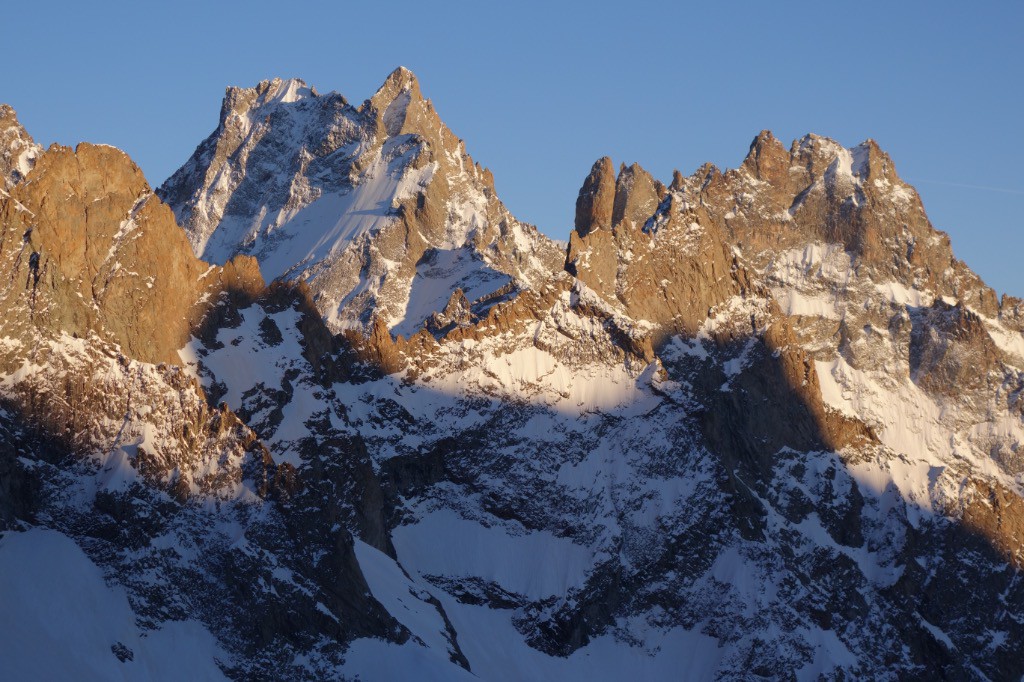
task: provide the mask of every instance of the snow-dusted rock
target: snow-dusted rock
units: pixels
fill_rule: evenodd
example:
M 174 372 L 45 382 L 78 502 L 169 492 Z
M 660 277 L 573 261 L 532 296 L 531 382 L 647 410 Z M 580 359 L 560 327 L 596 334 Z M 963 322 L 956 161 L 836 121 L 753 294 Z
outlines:
M 402 68 L 359 108 L 291 79 L 227 91 L 219 128 L 159 191 L 185 227 L 162 264 L 146 257 L 142 233 L 167 234 L 169 213 L 113 149 L 50 150 L 0 201 L 0 306 L 0 524 L 0 574 L 13 556 L 63 556 L 124 636 L 106 653 L 89 642 L 88 664 L 129 673 L 126 650 L 140 660 L 169 655 L 160 637 L 189 621 L 179 642 L 236 679 L 744 679 L 750 677 L 812 679 L 1018 679 L 1021 675 L 1024 538 L 1024 326 L 1019 299 L 997 300 L 929 224 L 916 194 L 873 141 L 851 148 L 811 135 L 786 147 L 764 131 L 738 169 L 722 172 L 709 165 L 664 187 L 640 167 L 596 163 L 577 200 L 577 223 L 566 251 L 513 219 L 495 197 L 490 175 L 471 161 Z M 189 250 L 217 264 L 248 253 L 274 284 L 263 291 L 242 276 L 198 261 Z M 96 586 L 100 571 L 128 603 Z M 123 269 L 121 294 L 104 294 Z M 17 603 L 35 628 L 31 605 Z

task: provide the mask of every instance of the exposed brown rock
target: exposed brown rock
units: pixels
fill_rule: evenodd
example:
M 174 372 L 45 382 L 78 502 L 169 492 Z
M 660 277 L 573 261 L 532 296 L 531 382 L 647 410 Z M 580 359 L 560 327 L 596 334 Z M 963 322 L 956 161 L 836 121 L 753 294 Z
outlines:
M 153 195 L 140 170 L 124 153 L 111 147 L 82 144 L 75 150 L 55 145 L 42 155 L 29 177 L 13 189 L 10 198 L 0 201 L 0 226 L 3 230 L 2 243 L 21 250 L 20 267 L 24 272 L 33 325 L 82 337 L 93 331 L 119 344 L 127 355 L 148 362 L 179 362 L 177 354 L 210 305 L 224 290 L 255 295 L 263 286 L 255 261 L 244 257 L 223 268 L 213 268 L 195 258 L 171 211 Z
M 611 228 L 615 201 L 616 185 L 614 168 L 610 157 L 604 157 L 595 162 L 580 191 L 576 203 L 575 230 L 580 237 L 584 237 L 591 232 L 603 228 Z
M 788 184 L 788 177 L 790 166 L 790 155 L 780 141 L 775 138 L 769 130 L 763 130 L 752 142 L 747 156 L 743 163 L 750 173 L 760 181 L 767 182 L 780 189 L 784 189 Z
M 657 182 L 646 170 L 635 163 L 628 167 L 622 166 L 615 184 L 615 198 L 611 224 L 619 226 L 625 222 L 637 229 L 642 228 L 648 219 L 654 215 L 664 193 L 664 186 Z
M 594 189 L 604 185 L 610 186 L 611 161 L 606 159 L 596 164 L 583 186 L 577 205 L 584 207 L 582 223 L 578 215 L 577 231 L 571 234 L 566 269 L 608 302 L 635 319 L 646 320 L 666 329 L 693 331 L 706 319 L 710 309 L 743 290 L 746 275 L 739 271 L 728 249 L 728 238 L 703 207 L 691 205 L 676 194 L 661 202 L 658 187 L 647 172 L 635 165 L 621 172 L 611 215 L 617 218 L 609 230 L 579 230 L 581 225 L 599 224 L 605 209 L 594 210 L 604 190 Z
M 999 359 L 999 352 L 980 318 L 960 303 L 954 306 L 937 299 L 931 308 L 915 316 L 910 341 L 910 363 L 911 377 L 932 393 L 956 396 L 966 391 L 989 387 L 989 373 L 996 371 Z

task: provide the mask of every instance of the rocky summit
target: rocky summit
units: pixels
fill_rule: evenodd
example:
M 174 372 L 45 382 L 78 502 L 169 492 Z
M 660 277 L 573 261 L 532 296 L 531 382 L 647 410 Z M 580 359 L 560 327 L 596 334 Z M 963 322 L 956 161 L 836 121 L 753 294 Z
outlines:
M 0 107 L 0 497 L 0 660 L 11 679 L 580 679 L 1017 680 L 1024 670 L 1024 300 L 996 293 L 954 255 L 949 239 L 931 226 L 919 196 L 873 140 L 851 148 L 812 134 L 785 145 L 765 130 L 734 170 L 706 166 L 661 182 L 639 166 L 599 159 L 583 180 L 569 243 L 558 242 L 513 217 L 497 196 L 493 179 L 442 121 L 410 71 L 399 68 L 361 105 L 293 79 L 227 89 L 215 130 L 162 186 L 154 190 L 126 154 L 106 146 L 38 147 L 7 105 Z

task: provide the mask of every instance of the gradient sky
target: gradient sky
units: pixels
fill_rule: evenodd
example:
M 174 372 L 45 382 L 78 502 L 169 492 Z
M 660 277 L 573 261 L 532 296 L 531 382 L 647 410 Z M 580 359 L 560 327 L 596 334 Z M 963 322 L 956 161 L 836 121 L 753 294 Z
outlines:
M 394 67 L 404 64 L 418 75 L 423 91 L 478 162 L 493 169 L 498 192 L 514 214 L 559 239 L 568 237 L 576 194 L 593 161 L 600 156 L 641 164 L 667 183 L 675 167 L 688 174 L 708 160 L 724 169 L 740 164 L 755 133 L 767 127 L 786 142 L 811 131 L 851 146 L 871 136 L 891 155 L 902 178 L 918 187 L 933 224 L 951 235 L 955 252 L 998 291 L 1024 297 L 1024 169 L 1020 148 L 1024 118 L 1024 3 L 654 3 L 302 2 L 127 3 L 22 2 L 4 7 L 5 65 L 0 77 L 0 101 L 11 104 L 31 134 L 41 143 L 105 142 L 126 150 L 158 186 L 215 127 L 224 88 L 274 77 L 299 77 L 323 91 L 338 90 L 355 104 L 370 96 Z

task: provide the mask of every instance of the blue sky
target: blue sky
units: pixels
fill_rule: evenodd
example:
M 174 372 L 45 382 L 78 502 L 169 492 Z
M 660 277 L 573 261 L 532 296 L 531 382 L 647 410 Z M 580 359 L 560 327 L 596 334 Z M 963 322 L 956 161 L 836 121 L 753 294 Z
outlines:
M 933 223 L 952 235 L 954 251 L 998 291 L 1024 296 L 1024 171 L 1020 149 L 1024 110 L 1024 3 L 632 3 L 292 2 L 129 3 L 22 2 L 4 9 L 7 63 L 0 77 L 0 100 L 14 106 L 26 127 L 41 143 L 107 142 L 128 151 L 155 185 L 169 175 L 215 127 L 225 85 L 251 85 L 270 76 L 300 77 L 321 91 L 338 90 L 356 104 L 370 95 L 397 64 L 411 68 L 449 126 L 464 139 L 473 158 L 494 171 L 498 193 L 516 215 L 563 239 L 571 227 L 576 192 L 594 160 L 607 153 L 616 161 L 638 162 L 667 182 L 674 167 L 688 174 L 706 160 L 725 168 L 739 165 L 754 134 L 767 127 L 785 142 L 809 132 L 830 136 L 849 146 L 872 136 L 891 154 L 902 177 L 918 187 Z

